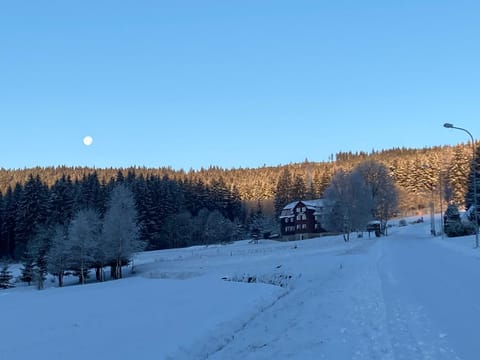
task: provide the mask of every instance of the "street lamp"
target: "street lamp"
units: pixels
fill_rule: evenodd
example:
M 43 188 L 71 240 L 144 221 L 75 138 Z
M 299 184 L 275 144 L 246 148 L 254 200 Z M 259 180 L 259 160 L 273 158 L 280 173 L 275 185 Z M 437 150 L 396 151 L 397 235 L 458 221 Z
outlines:
M 473 202 L 474 206 L 475 232 L 475 247 L 477 248 L 479 247 L 478 226 L 477 203 L 477 197 L 476 166 L 475 161 L 476 153 L 475 142 L 473 137 L 471 133 L 467 130 L 463 128 L 457 127 L 450 123 L 444 123 L 443 127 L 447 128 L 460 130 L 466 132 L 470 136 L 472 144 L 473 154 L 473 184 L 474 190 L 473 188 L 474 200 Z

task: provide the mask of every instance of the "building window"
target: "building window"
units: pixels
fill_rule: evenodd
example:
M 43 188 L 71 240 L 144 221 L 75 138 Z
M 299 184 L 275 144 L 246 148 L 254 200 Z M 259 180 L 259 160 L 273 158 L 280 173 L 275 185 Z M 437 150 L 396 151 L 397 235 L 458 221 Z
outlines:
M 307 218 L 306 214 L 302 214 L 302 220 L 307 220 Z

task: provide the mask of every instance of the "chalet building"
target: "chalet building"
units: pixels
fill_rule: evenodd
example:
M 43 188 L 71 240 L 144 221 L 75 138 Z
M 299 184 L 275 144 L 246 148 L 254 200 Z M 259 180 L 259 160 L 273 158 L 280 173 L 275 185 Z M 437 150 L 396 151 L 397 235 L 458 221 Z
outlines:
M 324 199 L 318 199 L 314 200 L 305 200 L 292 202 L 283 208 L 280 216 L 281 230 L 281 235 L 287 235 L 308 234 L 325 232 L 326 231 L 322 226 L 322 221 L 325 214 L 326 208 Z

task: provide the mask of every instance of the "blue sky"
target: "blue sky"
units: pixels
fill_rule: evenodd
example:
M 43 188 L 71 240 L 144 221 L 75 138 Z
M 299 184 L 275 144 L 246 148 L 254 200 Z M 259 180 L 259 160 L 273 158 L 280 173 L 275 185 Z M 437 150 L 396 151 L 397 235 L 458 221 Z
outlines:
M 342 151 L 367 151 L 403 147 L 418 147 L 455 144 L 468 141 L 468 134 L 441 127 L 447 121 L 468 129 L 476 136 L 480 136 L 480 3 L 476 1 L 284 1 L 280 0 L 204 1 L 36 1 L 0 2 L 0 167 L 13 168 L 56 165 L 109 167 L 146 166 L 169 166 L 186 170 L 215 165 L 227 168 L 285 164 L 304 160 L 327 161 L 330 155 Z M 91 135 L 95 142 L 88 148 L 81 143 L 84 135 Z

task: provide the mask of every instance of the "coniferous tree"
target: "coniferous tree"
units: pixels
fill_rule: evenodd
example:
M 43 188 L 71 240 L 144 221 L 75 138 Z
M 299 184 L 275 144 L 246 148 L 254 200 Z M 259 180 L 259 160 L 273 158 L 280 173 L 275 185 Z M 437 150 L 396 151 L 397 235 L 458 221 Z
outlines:
M 329 172 L 325 171 L 324 171 L 317 185 L 316 189 L 317 197 L 323 197 L 325 190 L 329 185 L 332 177 Z
M 252 208 L 247 223 L 250 234 L 254 240 L 258 240 L 258 239 L 261 235 L 264 229 L 263 227 L 264 223 L 264 216 L 262 204 L 258 200 L 255 212 Z
M 168 243 L 170 248 L 175 248 L 188 246 L 192 243 L 192 239 L 194 228 L 191 214 L 187 210 L 178 214 L 174 214 L 169 216 L 166 220 L 163 229 L 163 236 L 166 243 Z
M 285 168 L 281 174 L 279 178 L 277 183 L 274 202 L 275 214 L 277 218 L 280 214 L 283 207 L 293 200 L 292 195 L 292 189 L 293 185 L 292 176 L 288 168 Z
M 460 215 L 458 208 L 455 204 L 449 204 L 445 212 L 444 217 L 444 228 L 445 234 L 449 237 L 465 236 L 474 233 L 475 227 L 471 224 L 463 224 L 461 220 Z
M 221 179 L 214 180 L 210 186 L 211 197 L 213 204 L 213 209 L 218 210 L 224 217 L 228 217 L 227 206 L 228 205 L 229 191 L 222 177 Z
M 37 174 L 35 178 L 31 174 L 25 185 L 21 194 L 15 216 L 15 245 L 17 253 L 21 255 L 29 245 L 29 242 L 32 241 L 39 227 L 46 223 L 47 217 L 47 209 L 48 189 Z
M 0 271 L 0 289 L 4 289 L 13 288 L 14 284 L 10 283 L 13 278 L 11 271 L 9 271 L 9 267 L 6 263 L 5 265 L 3 265 Z
M 47 256 L 50 246 L 50 241 L 52 233 L 52 228 L 45 224 L 37 228 L 37 231 L 32 241 L 28 245 L 28 250 L 29 256 L 33 257 L 33 267 L 34 279 L 39 290 L 44 289 L 44 284 L 48 270 L 47 267 Z
M 34 279 L 34 268 L 33 259 L 29 255 L 25 260 L 22 266 L 21 270 L 21 274 L 20 281 L 25 282 L 30 286 L 32 282 Z
M 70 178 L 64 175 L 56 181 L 50 190 L 48 201 L 48 222 L 51 224 L 62 224 L 67 225 L 73 216 L 73 213 L 75 205 L 75 200 L 74 187 Z
M 4 199 L 3 194 L 0 193 L 0 258 L 7 258 L 9 254 L 8 247 L 7 238 L 4 239 L 4 233 L 3 228 L 4 224 L 5 210 Z
M 480 147 L 477 147 L 475 156 L 472 161 L 470 167 L 470 171 L 468 179 L 468 189 L 465 198 L 465 205 L 467 210 L 472 207 L 473 211 L 476 211 L 477 216 L 477 220 L 480 220 L 480 209 L 475 209 L 475 204 L 479 208 L 480 200 Z M 471 217 L 472 222 L 475 218 L 474 214 Z M 475 200 L 474 194 L 476 194 L 476 198 Z M 475 191 L 474 186 L 476 186 Z M 479 225 L 475 224 L 477 226 Z
M 234 185 L 229 191 L 227 195 L 226 208 L 227 218 L 233 221 L 236 218 L 240 219 L 243 218 L 245 219 L 245 210 L 243 205 L 241 199 L 238 189 Z
M 7 251 L 6 256 L 13 259 L 19 259 L 14 255 L 16 255 L 15 246 L 16 242 L 15 241 L 16 235 L 15 231 L 16 225 L 16 217 L 20 196 L 23 190 L 20 184 L 16 183 L 15 187 L 13 190 L 9 187 L 6 194 L 4 198 L 4 211 L 2 231 L 2 237 L 5 244 L 4 246 Z
M 293 201 L 298 200 L 305 200 L 307 191 L 305 182 L 302 176 L 298 174 L 294 176 L 294 179 L 292 189 L 291 197 Z
M 235 218 L 232 224 L 233 226 L 233 231 L 232 236 L 234 241 L 236 241 L 241 240 L 246 238 L 246 232 L 244 224 L 239 218 Z
M 465 207 L 465 195 L 467 192 L 468 186 L 468 182 L 469 174 L 471 169 L 470 165 L 471 161 L 471 151 L 467 154 L 464 149 L 460 148 L 456 148 L 451 162 L 448 171 L 448 179 L 447 184 L 452 193 L 451 196 L 451 202 L 459 207 Z
M 96 171 L 83 176 L 83 177 L 80 181 L 76 181 L 75 186 L 75 206 L 73 210 L 75 212 L 84 209 L 92 209 L 96 211 L 101 215 L 105 212 L 105 200 L 106 196 L 104 186 L 103 188 L 101 184 Z

